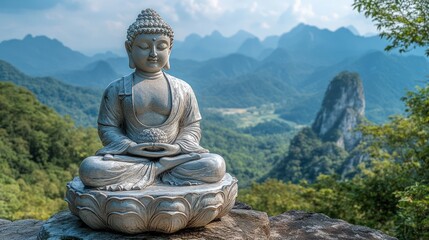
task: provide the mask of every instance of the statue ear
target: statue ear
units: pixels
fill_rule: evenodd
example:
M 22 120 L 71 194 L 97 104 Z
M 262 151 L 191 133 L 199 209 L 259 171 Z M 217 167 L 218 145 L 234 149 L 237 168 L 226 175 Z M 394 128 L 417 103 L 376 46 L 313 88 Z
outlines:
M 125 47 L 128 57 L 129 62 L 129 66 L 131 69 L 135 69 L 136 67 L 134 62 L 132 58 L 131 49 L 132 48 L 128 41 L 125 41 Z
M 169 50 L 168 58 L 166 63 L 163 68 L 165 70 L 169 70 L 170 68 L 170 64 L 169 60 L 171 52 L 171 50 Z

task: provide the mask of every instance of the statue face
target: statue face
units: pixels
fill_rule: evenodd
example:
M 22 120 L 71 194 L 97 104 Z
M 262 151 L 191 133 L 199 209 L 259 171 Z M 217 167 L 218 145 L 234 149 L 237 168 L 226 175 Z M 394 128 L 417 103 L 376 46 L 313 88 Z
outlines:
M 166 65 L 169 60 L 170 50 L 170 38 L 162 34 L 146 34 L 144 33 L 137 36 L 133 42 L 132 46 L 127 46 L 127 52 L 129 57 L 133 62 L 136 68 L 141 71 L 146 72 L 154 73 L 159 71 Z

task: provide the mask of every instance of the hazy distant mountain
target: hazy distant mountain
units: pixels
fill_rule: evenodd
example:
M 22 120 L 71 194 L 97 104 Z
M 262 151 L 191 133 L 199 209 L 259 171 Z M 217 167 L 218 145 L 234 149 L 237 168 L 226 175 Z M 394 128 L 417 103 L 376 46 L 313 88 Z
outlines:
M 183 42 L 177 41 L 177 44 L 175 43 L 172 53 L 172 58 L 195 60 L 200 61 L 223 56 L 236 52 L 241 45 L 244 41 L 250 38 L 255 38 L 255 36 L 245 31 L 241 30 L 230 37 L 225 37 L 217 31 L 215 31 L 210 35 L 202 37 L 196 34 L 192 34 L 187 37 Z
M 275 103 L 278 107 L 277 111 L 286 119 L 302 123 L 310 123 L 315 116 L 323 97 L 323 91 L 327 86 L 330 79 L 340 72 L 347 70 L 359 73 L 367 90 L 367 117 L 372 120 L 383 121 L 392 113 L 399 113 L 402 109 L 402 103 L 399 99 L 405 94 L 405 88 L 412 89 L 428 72 L 427 60 L 418 57 L 390 56 L 383 53 L 377 53 L 372 49 L 383 49 L 385 42 L 377 37 L 361 37 L 342 27 L 336 31 L 323 30 L 302 24 L 280 37 L 272 35 L 261 41 L 249 33 L 241 31 L 231 37 L 224 37 L 218 31 L 204 37 L 193 34 L 187 37 L 183 42 L 175 41 L 170 62 L 172 69 L 167 72 L 190 83 L 199 98 L 200 104 L 205 107 L 248 107 L 268 103 Z M 11 40 L 0 43 L 0 55 L 18 62 L 17 66 L 27 72 L 31 69 L 47 75 L 55 76 L 67 83 L 78 86 L 105 87 L 113 80 L 132 71 L 128 66 L 128 57 L 119 57 L 111 53 L 98 54 L 90 58 L 66 47 L 57 40 L 53 40 L 46 37 L 36 37 L 28 36 L 22 40 Z M 26 51 L 10 51 L 21 47 L 30 50 Z M 278 44 L 279 48 L 270 48 Z M 105 59 L 96 61 L 93 59 Z
M 51 39 L 45 36 L 38 36 L 34 37 L 31 35 L 27 35 L 24 39 L 20 40 L 16 39 L 4 41 L 0 43 L 0 59 L 9 62 L 25 73 L 33 75 L 46 75 L 53 72 L 82 68 L 92 60 L 90 58 L 65 46 L 59 41 L 55 39 Z
M 285 79 L 280 79 L 273 76 L 268 73 L 267 74 L 249 73 L 250 74 L 243 75 L 233 78 L 225 79 L 228 81 L 221 82 L 208 88 L 203 89 L 200 95 L 198 96 L 204 106 L 209 107 L 228 107 L 239 108 L 257 106 L 270 103 L 285 104 L 298 95 L 296 90 L 285 81 Z
M 69 84 L 77 86 L 92 87 L 103 88 L 107 87 L 109 83 L 121 76 L 120 74 L 116 73 L 108 62 L 104 61 L 98 61 L 88 65 L 84 69 L 80 70 L 73 70 L 60 73 L 53 75 L 55 77 Z
M 119 57 L 115 54 L 108 51 L 104 53 L 95 54 L 94 56 L 89 57 L 77 51 L 71 49 L 56 39 L 52 39 L 45 36 L 36 36 L 28 35 L 22 39 L 13 39 L 0 42 L 0 59 L 8 62 L 27 74 L 39 76 L 54 75 L 72 70 L 81 70 L 91 63 L 97 61 L 115 58 Z
M 389 115 L 402 113 L 404 106 L 400 99 L 405 95 L 407 90 L 413 90 L 416 85 L 421 85 L 426 79 L 425 78 L 429 73 L 429 63 L 424 57 L 410 56 L 402 56 L 388 55 L 382 52 L 373 52 L 364 55 L 358 58 L 348 60 L 332 66 L 324 68 L 320 68 L 312 73 L 308 78 L 301 83 L 300 89 L 309 96 L 306 98 L 302 98 L 303 103 L 299 104 L 300 106 L 288 113 L 286 117 L 290 117 L 304 112 L 313 113 L 305 117 L 301 115 L 301 119 L 306 119 L 311 120 L 319 107 L 323 96 L 323 90 L 328 86 L 330 79 L 340 72 L 345 70 L 359 73 L 361 77 L 365 89 L 366 107 L 366 114 L 367 118 L 373 121 L 380 122 L 385 121 Z
M 107 51 L 103 53 L 98 53 L 92 56 L 91 59 L 93 61 L 105 60 L 107 59 L 116 58 L 120 57 L 118 55 L 110 51 Z
M 250 38 L 246 40 L 245 40 L 242 45 L 238 48 L 237 53 L 257 59 L 261 56 L 262 52 L 266 49 L 262 43 L 258 38 Z
M 203 62 L 196 68 L 190 74 L 192 79 L 195 79 L 194 84 L 200 86 L 202 83 L 202 87 L 208 87 L 223 81 L 221 79 L 236 77 L 245 74 L 254 70 L 258 64 L 258 62 L 252 58 L 248 57 L 238 54 L 231 54 L 223 57 L 211 59 Z
M 350 26 L 345 27 L 349 30 L 355 35 L 359 36 L 360 34 L 356 28 L 352 25 L 348 25 Z
M 278 42 L 280 38 L 280 36 L 268 36 L 263 40 L 261 41 L 257 38 L 250 38 L 243 42 L 243 44 L 238 48 L 237 52 L 246 56 L 252 57 L 259 60 L 263 59 L 269 56 L 278 46 Z
M 265 46 L 267 48 L 273 48 L 273 49 L 278 47 L 278 43 L 280 36 L 278 36 L 272 35 L 274 36 L 269 36 L 265 38 L 262 42 L 263 46 Z
M 9 81 L 28 89 L 36 95 L 39 101 L 53 108 L 62 115 L 71 115 L 78 125 L 91 126 L 95 126 L 97 114 L 102 92 L 86 88 L 70 86 L 58 80 L 48 77 L 37 77 L 35 78 L 27 76 L 8 63 L 0 60 L 0 81 Z
M 281 48 L 277 48 L 271 52 L 268 56 L 261 61 L 256 71 L 261 74 L 268 73 L 280 79 L 289 79 L 288 84 L 295 87 L 299 86 L 299 83 L 313 72 L 316 67 L 312 65 L 305 62 L 299 62 L 294 59 L 286 50 Z
M 334 32 L 326 29 L 319 29 L 316 27 L 303 24 L 300 24 L 289 32 L 282 35 L 279 40 L 278 46 L 285 49 L 296 61 L 308 63 L 319 66 L 327 66 L 341 62 L 348 58 L 357 57 L 370 51 L 379 50 L 383 50 L 386 45 L 386 42 L 377 36 L 371 37 L 363 37 L 354 35 L 351 31 L 345 28 L 340 28 Z
M 132 71 L 129 67 L 128 57 L 114 57 L 114 58 L 110 58 L 103 60 L 106 61 L 110 65 L 115 72 L 121 75 L 124 75 Z

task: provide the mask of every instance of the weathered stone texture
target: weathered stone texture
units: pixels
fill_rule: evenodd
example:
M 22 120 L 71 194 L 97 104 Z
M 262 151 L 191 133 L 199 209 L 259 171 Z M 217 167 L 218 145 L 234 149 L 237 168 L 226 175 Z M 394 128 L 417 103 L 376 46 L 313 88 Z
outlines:
M 219 220 L 215 221 L 204 227 L 183 230 L 170 235 L 166 234 L 152 232 L 135 235 L 125 235 L 109 232 L 95 231 L 86 226 L 83 222 L 69 212 L 65 211 L 59 213 L 50 218 L 43 226 L 39 234 L 38 239 L 98 239 L 167 239 L 171 240 L 188 239 L 223 239 L 227 240 L 238 239 L 269 239 L 269 220 L 266 213 L 255 211 L 236 209 L 231 211 L 228 215 L 223 217 Z
M 0 239 L 9 240 L 35 240 L 40 229 L 44 221 L 30 219 L 14 221 L 11 221 L 0 219 Z
M 379 231 L 362 226 L 353 225 L 342 220 L 329 218 L 329 217 L 323 214 L 315 213 L 310 213 L 302 211 L 289 211 L 277 216 L 270 218 L 271 235 L 271 239 L 276 240 L 310 240 L 314 239 L 333 240 L 390 240 L 397 239 L 386 235 Z

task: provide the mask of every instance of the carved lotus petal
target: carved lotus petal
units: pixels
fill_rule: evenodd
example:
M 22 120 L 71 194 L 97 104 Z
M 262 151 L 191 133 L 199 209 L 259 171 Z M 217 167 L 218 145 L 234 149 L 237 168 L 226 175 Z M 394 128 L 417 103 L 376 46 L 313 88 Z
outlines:
M 203 226 L 207 224 L 216 218 L 221 210 L 224 200 L 224 193 L 208 193 L 210 194 L 205 194 L 201 196 L 197 202 L 193 207 L 195 215 L 187 226 L 192 227 L 196 227 Z
M 134 212 L 126 212 L 124 213 L 114 212 L 109 214 L 107 220 L 109 227 L 117 231 L 124 232 L 129 234 L 133 234 L 142 232 L 146 230 L 146 223 L 140 215 Z
M 222 209 L 217 218 L 220 218 L 228 213 L 233 207 L 235 203 L 235 200 L 237 196 L 238 191 L 237 180 L 235 180 L 235 182 L 230 186 L 228 186 L 222 191 L 226 193 L 225 200 L 224 198 L 225 201 L 222 207 Z
M 90 227 L 94 229 L 103 229 L 107 226 L 106 225 L 102 219 L 96 214 L 96 212 L 91 209 L 86 207 L 84 208 L 82 208 L 78 207 L 79 211 L 79 212 L 78 216 Z
M 153 215 L 149 223 L 149 229 L 155 231 L 163 232 L 168 233 L 172 233 L 177 231 L 183 228 L 187 225 L 190 213 L 190 207 L 188 202 L 182 197 L 174 197 L 176 198 L 168 197 L 163 197 L 157 199 L 150 205 Z
M 95 197 L 89 194 L 80 194 L 78 193 L 75 201 L 78 211 L 78 216 L 93 229 L 101 229 L 105 228 L 105 223 L 103 220 L 103 208 L 101 208 L 99 203 Z
M 185 216 L 189 216 L 190 214 L 190 206 L 188 202 L 185 198 L 181 197 L 161 197 L 156 199 L 149 205 L 149 209 L 152 214 L 153 215 L 157 213 L 158 212 L 180 212 L 184 214 Z
M 224 201 L 224 194 L 222 193 L 210 193 L 203 195 L 200 200 L 200 202 L 199 204 L 205 207 L 206 206 L 213 206 L 222 205 Z
M 75 203 L 77 194 L 76 193 L 74 190 L 69 188 L 67 192 L 66 190 L 65 202 L 66 201 L 70 210 L 74 215 L 78 215 L 78 210 Z
M 216 206 L 209 206 L 204 208 L 200 210 L 196 216 L 192 219 L 188 225 L 188 227 L 198 227 L 207 225 L 209 223 L 217 217 L 220 211 L 220 206 L 222 205 L 218 205 Z
M 188 221 L 188 216 L 181 212 L 173 212 L 161 211 L 163 212 L 156 213 L 152 218 L 149 225 L 149 229 L 153 231 L 155 231 L 167 233 L 172 233 L 184 228 L 187 225 Z
M 76 197 L 75 203 L 76 205 L 78 210 L 81 211 L 81 209 L 86 209 L 91 210 L 95 214 L 101 218 L 103 210 L 105 208 L 101 208 L 100 204 L 99 203 L 95 197 L 89 194 L 79 194 L 78 192 L 78 197 Z
M 122 231 L 128 233 L 136 233 L 144 231 L 146 228 L 148 218 L 146 208 L 138 199 L 130 197 L 112 197 L 107 201 L 106 205 L 106 209 L 109 213 L 107 217 L 107 222 L 109 226 L 113 229 L 118 231 Z
M 129 212 L 133 212 L 140 215 L 145 215 L 146 209 L 146 208 L 138 199 L 130 197 L 111 197 L 106 203 L 106 208 L 108 212 L 117 212 L 122 213 Z

